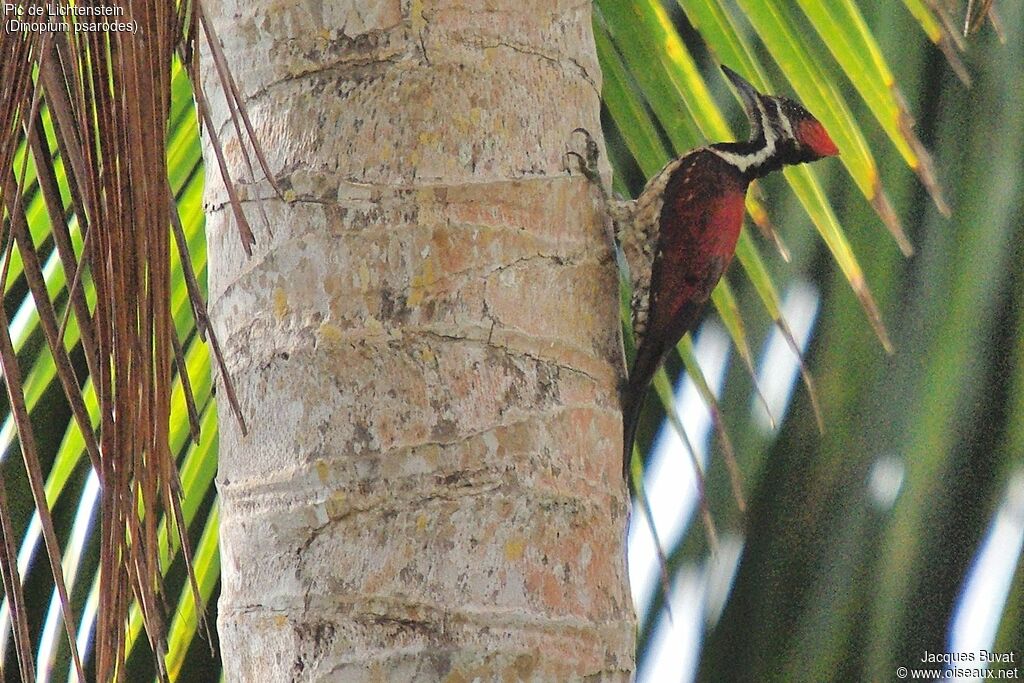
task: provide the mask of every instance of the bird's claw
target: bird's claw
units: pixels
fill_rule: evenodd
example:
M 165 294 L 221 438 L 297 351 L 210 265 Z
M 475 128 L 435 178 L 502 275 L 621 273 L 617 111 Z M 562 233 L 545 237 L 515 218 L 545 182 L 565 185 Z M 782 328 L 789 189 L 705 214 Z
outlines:
M 593 182 L 600 182 L 600 177 L 597 162 L 599 155 L 599 149 L 597 143 L 589 132 L 584 128 L 580 127 L 573 130 L 570 135 L 583 134 L 585 138 L 583 154 L 573 149 L 567 149 L 566 154 L 566 158 L 575 157 L 579 160 L 579 166 L 580 170 L 587 179 Z M 567 163 L 567 169 L 571 174 L 571 169 Z
M 581 154 L 574 150 L 566 149 L 565 155 L 567 160 L 566 165 L 566 169 L 571 176 L 572 172 L 571 164 L 568 163 L 568 159 L 572 157 L 576 157 L 579 161 L 579 165 L 582 170 L 585 166 L 586 162 L 585 158 Z

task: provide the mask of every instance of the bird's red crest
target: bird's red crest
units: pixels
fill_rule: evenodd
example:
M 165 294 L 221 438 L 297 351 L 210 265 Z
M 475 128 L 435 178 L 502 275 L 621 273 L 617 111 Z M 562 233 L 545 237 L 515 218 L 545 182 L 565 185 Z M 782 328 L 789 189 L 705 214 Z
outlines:
M 798 138 L 802 144 L 807 146 L 816 154 L 820 157 L 834 156 L 839 154 L 839 150 L 821 123 L 814 119 L 808 119 L 801 122 L 799 126 Z

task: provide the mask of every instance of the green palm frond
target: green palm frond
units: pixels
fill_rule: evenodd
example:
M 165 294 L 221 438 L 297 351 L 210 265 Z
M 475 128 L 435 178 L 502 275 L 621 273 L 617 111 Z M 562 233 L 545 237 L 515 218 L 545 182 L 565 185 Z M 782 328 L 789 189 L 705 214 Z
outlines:
M 719 534 L 743 527 L 748 545 L 739 580 L 722 620 L 710 635 L 701 670 L 707 680 L 819 680 L 888 678 L 922 643 L 942 652 L 948 615 L 934 611 L 930 629 L 917 628 L 912 606 L 931 590 L 948 611 L 975 545 L 958 549 L 959 563 L 940 586 L 927 583 L 934 549 L 951 552 L 936 530 L 955 527 L 937 522 L 934 501 L 943 498 L 945 514 L 971 518 L 956 532 L 977 540 L 1012 474 L 1024 467 L 1014 416 L 1020 415 L 1020 382 L 1009 383 L 980 404 L 1000 406 L 992 413 L 972 409 L 1000 367 L 1019 368 L 1020 354 L 1005 362 L 986 353 L 990 339 L 1020 339 L 997 311 L 1018 311 L 1021 269 L 1005 253 L 1020 235 L 1021 176 L 1017 138 L 1020 80 L 1015 49 L 1001 47 L 982 31 L 982 44 L 968 45 L 956 31 L 948 3 L 915 3 L 883 8 L 853 1 L 679 0 L 678 9 L 655 0 L 627 3 L 598 0 L 595 31 L 605 77 L 604 96 L 618 191 L 636 187 L 668 158 L 701 144 L 737 137 L 722 114 L 735 106 L 718 80 L 717 63 L 727 63 L 765 91 L 792 93 L 822 120 L 842 151 L 842 168 L 801 168 L 787 171 L 788 197 L 780 183 L 765 183 L 772 196 L 747 205 L 753 222 L 783 225 L 782 239 L 793 248 L 792 264 L 761 255 L 760 237 L 743 232 L 736 254 L 745 282 L 735 270 L 714 303 L 741 361 L 721 399 L 704 396 L 713 417 L 724 416 L 728 437 L 718 439 L 720 451 L 735 451 L 758 523 L 741 524 L 725 460 L 708 468 L 705 488 Z M 788 419 L 777 440 L 763 437 L 750 414 L 749 351 L 764 329 L 754 322 L 766 312 L 778 328 L 788 330 L 780 294 L 794 278 L 814 278 L 825 299 L 811 359 L 799 362 L 807 382 L 820 385 L 794 400 L 796 416 L 820 415 L 825 434 Z M 905 471 L 900 498 L 882 517 L 872 513 L 864 483 L 875 459 L 893 450 Z M 981 440 L 998 471 L 979 489 L 943 495 L 974 447 L 973 432 L 1009 428 L 1008 436 Z M 670 550 L 670 567 L 699 565 L 706 550 L 697 533 Z M 971 69 L 980 71 L 969 95 L 959 83 L 939 87 L 921 73 L 952 73 L 970 83 L 959 50 L 972 49 Z M 1022 589 L 1016 581 L 999 641 L 1005 649 L 1020 648 L 1019 633 L 1009 626 Z M 686 342 L 677 365 L 699 387 L 707 385 Z M 661 616 L 652 608 L 641 630 L 641 661 Z M 934 160 L 914 128 L 914 107 L 938 153 Z M 843 287 L 851 288 L 867 315 L 851 312 Z M 824 249 L 838 267 L 832 277 L 815 256 Z M 993 9 L 986 5 L 965 20 L 973 28 Z M 891 358 L 871 344 L 864 330 L 872 328 Z M 1019 11 L 995 27 L 1019 29 Z M 800 228 L 809 222 L 817 229 L 818 245 Z M 992 130 L 992 104 L 999 103 L 999 131 Z M 781 335 L 798 352 L 794 335 Z M 666 396 L 666 411 L 678 409 Z M 1006 142 L 996 153 L 992 140 Z M 880 238 L 886 228 L 895 241 Z

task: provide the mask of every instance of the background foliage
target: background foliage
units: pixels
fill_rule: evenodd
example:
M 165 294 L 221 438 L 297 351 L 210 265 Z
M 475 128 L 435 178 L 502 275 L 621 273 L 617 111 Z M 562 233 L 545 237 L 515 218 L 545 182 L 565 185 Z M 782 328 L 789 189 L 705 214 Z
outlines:
M 977 552 L 1006 498 L 1020 530 L 1024 381 L 1021 127 L 1024 122 L 1021 6 L 1000 5 L 1005 44 L 987 23 L 955 53 L 958 36 L 942 29 L 942 18 L 918 3 L 706 2 L 682 0 L 678 4 L 599 2 L 598 45 L 604 71 L 606 111 L 619 191 L 634 194 L 668 155 L 728 136 L 720 129 L 715 102 L 731 113 L 739 136 L 746 131 L 714 65 L 723 62 L 769 75 L 769 91 L 795 95 L 823 120 L 842 150 L 843 164 L 822 164 L 763 182 L 761 203 L 793 256 L 790 263 L 750 229 L 728 276 L 731 295 L 714 300 L 737 355 L 718 406 L 751 499 L 744 518 L 730 489 L 719 435 L 705 491 L 719 534 L 742 542 L 743 552 L 724 611 L 701 606 L 697 629 L 674 646 L 702 643 L 699 670 L 702 681 L 891 680 L 896 666 L 916 663 L 925 652 L 949 652 L 951 619 Z M 758 279 L 763 265 L 778 292 L 800 280 L 820 293 L 820 319 L 805 359 L 815 383 L 825 433 L 816 428 L 811 393 L 799 390 L 780 430 L 766 436 L 756 417 L 744 346 L 758 348 L 776 314 Z M 1006 606 L 995 596 L 984 606 L 1000 626 L 988 649 L 1022 651 L 1020 547 L 1012 537 L 997 549 L 1018 566 Z M 717 573 L 698 521 L 669 552 L 673 574 Z M 895 352 L 888 356 L 856 297 L 857 270 L 842 259 L 855 258 L 876 300 Z M 652 636 L 669 622 L 662 611 L 646 609 L 640 644 L 641 671 L 652 671 Z M 933 151 L 941 189 L 935 187 L 928 161 L 897 111 L 904 97 L 924 147 Z M 881 501 L 870 483 L 886 472 L 896 498 Z M 734 305 L 741 313 L 748 340 L 734 330 Z M 877 201 L 883 188 L 891 199 L 896 219 Z M 829 212 L 843 228 L 839 238 L 829 233 Z M 966 2 L 946 14 L 960 26 Z M 645 427 L 649 440 L 661 423 L 653 414 Z M 895 220 L 903 224 L 913 255 L 902 240 Z M 888 92 L 896 108 L 880 105 Z M 830 109 L 817 95 L 836 101 Z
M 728 331 L 735 357 L 716 407 L 741 469 L 748 505 L 744 515 L 730 488 L 720 435 L 707 473 L 706 498 L 720 537 L 741 540 L 743 552 L 725 609 L 699 613 L 702 680 L 888 680 L 894 667 L 948 648 L 950 618 L 970 567 L 1024 454 L 1024 227 L 1021 134 L 1024 121 L 1024 8 L 1015 2 L 1000 6 L 1005 45 L 987 23 L 959 50 L 942 14 L 961 22 L 967 4 L 786 0 L 597 0 L 595 30 L 604 76 L 606 133 L 621 195 L 635 194 L 670 155 L 747 131 L 716 64 L 727 62 L 764 90 L 796 96 L 823 120 L 842 150 L 841 162 L 794 170 L 764 182 L 748 203 L 752 219 L 726 282 L 715 294 L 716 315 Z M 95 480 L 56 378 L 15 253 L 4 300 L 48 477 L 47 485 L 85 653 L 98 595 Z M 186 351 L 202 431 L 198 446 L 189 443 L 183 393 L 175 386 L 171 439 L 179 459 L 197 576 L 212 624 L 217 592 L 215 469 L 216 427 L 207 349 L 194 331 L 180 263 L 172 249 L 172 312 Z M 777 431 L 765 432 L 751 410 L 755 352 L 773 328 L 786 329 L 781 296 L 796 281 L 811 283 L 821 297 L 819 320 L 806 355 L 825 431 L 819 434 L 810 392 L 798 390 Z M 5 483 L 41 677 L 66 678 L 70 662 L 21 464 L 10 417 L 0 431 Z M 205 284 L 202 196 L 203 171 L 189 81 L 175 65 L 167 166 L 195 269 Z M 168 555 L 170 625 L 168 673 L 177 680 L 212 680 L 218 667 L 215 644 L 200 639 L 182 564 Z M 23 201 L 53 299 L 63 306 L 68 296 L 31 162 Z M 697 522 L 669 550 L 672 572 L 712 571 L 706 533 Z M 1022 581 L 1019 566 L 993 649 L 1022 651 Z M 152 676 L 152 658 L 137 615 L 131 625 L 130 681 Z M 650 638 L 665 621 L 659 592 L 640 627 L 640 670 L 649 665 Z M 888 504 L 872 497 L 869 481 L 879 462 L 898 473 L 898 495 Z M 4 677 L 19 680 L 4 604 Z M 65 335 L 81 378 L 85 369 L 73 322 Z M 649 444 L 661 420 L 652 410 L 640 433 Z M 684 344 L 683 359 L 699 381 L 700 373 Z

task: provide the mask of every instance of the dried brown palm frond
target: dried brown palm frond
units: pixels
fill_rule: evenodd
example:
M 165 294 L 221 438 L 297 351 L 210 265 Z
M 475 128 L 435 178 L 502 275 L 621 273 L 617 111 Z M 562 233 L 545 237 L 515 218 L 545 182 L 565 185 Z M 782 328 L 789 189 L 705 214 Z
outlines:
M 175 530 L 198 606 L 198 598 L 181 504 L 179 475 L 168 439 L 173 368 L 177 367 L 187 397 L 193 439 L 199 439 L 199 422 L 170 308 L 171 240 L 187 262 L 184 240 L 168 180 L 166 139 L 169 119 L 172 63 L 181 58 L 193 78 L 197 72 L 196 41 L 203 16 L 196 2 L 167 3 L 147 0 L 125 4 L 125 16 L 110 18 L 131 26 L 131 30 L 75 31 L 72 21 L 65 32 L 0 32 L 0 203 L 3 262 L 0 279 L 7 291 L 12 256 L 19 255 L 24 282 L 32 296 L 49 353 L 100 484 L 100 598 L 96 627 L 95 678 L 102 681 L 123 677 L 127 616 L 134 602 L 141 611 L 160 677 L 165 678 L 166 621 L 158 539 L 162 522 Z M 75 640 L 76 622 L 63 580 L 60 548 L 44 489 L 44 477 L 6 313 L 0 305 L 0 362 L 5 386 L 60 602 L 71 655 L 79 680 L 86 680 Z M 12 612 L 16 648 L 23 680 L 35 678 L 5 491 L 0 478 L 0 568 Z M 40 251 L 28 227 L 24 197 L 30 183 L 42 197 L 68 287 L 65 312 L 47 290 Z M 226 374 L 194 273 L 186 265 L 185 275 L 198 330 L 211 344 L 220 366 L 224 387 L 239 421 L 242 417 Z M 238 130 L 253 131 L 209 28 L 204 25 Z M 73 314 L 92 385 L 86 390 L 70 358 L 63 331 Z M 252 245 L 252 234 L 234 191 L 230 192 L 245 249 Z M 63 197 L 54 158 L 63 159 L 67 198 Z M 74 253 L 72 222 L 85 240 L 81 254 Z M 90 415 L 84 391 L 94 392 L 99 414 Z M 84 292 L 86 280 L 96 295 L 91 311 Z M 23 8 L 47 8 L 43 0 L 28 0 Z M 213 146 L 223 172 L 223 155 L 213 137 Z M 81 10 L 95 4 L 81 1 L 74 5 Z M 261 152 L 253 146 L 261 166 L 266 167 Z

